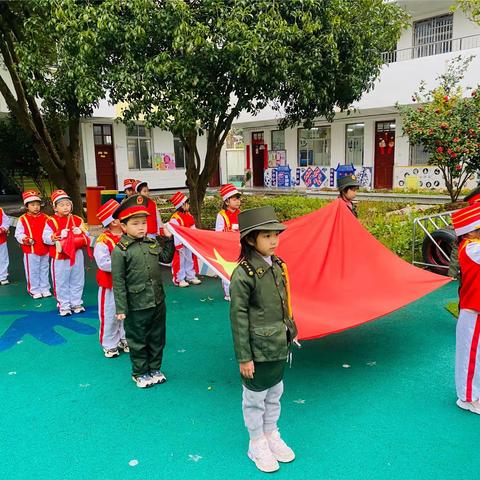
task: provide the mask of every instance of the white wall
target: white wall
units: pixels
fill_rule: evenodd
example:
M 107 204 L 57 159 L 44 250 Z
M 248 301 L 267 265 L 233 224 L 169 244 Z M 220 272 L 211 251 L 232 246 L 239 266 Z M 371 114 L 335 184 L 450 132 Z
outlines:
M 167 170 L 161 170 L 147 169 L 141 170 L 128 168 L 127 144 L 127 130 L 124 124 L 117 122 L 113 122 L 113 131 L 114 151 L 116 170 L 117 186 L 121 191 L 124 178 L 134 178 L 144 180 L 148 182 L 151 189 L 160 189 L 185 188 L 185 169 Z M 88 121 L 82 122 L 81 128 L 82 142 L 82 154 L 85 167 L 86 181 L 87 186 L 96 186 L 97 184 L 94 142 L 93 137 L 93 119 Z M 154 128 L 152 131 L 152 153 L 174 153 L 174 148 L 173 134 Z M 206 141 L 205 137 L 200 137 L 198 141 L 199 152 L 203 161 L 206 150 Z

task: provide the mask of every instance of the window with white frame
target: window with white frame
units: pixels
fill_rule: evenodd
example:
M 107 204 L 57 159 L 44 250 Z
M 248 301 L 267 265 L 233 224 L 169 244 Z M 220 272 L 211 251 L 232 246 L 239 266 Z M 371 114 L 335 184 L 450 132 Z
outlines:
M 416 58 L 451 52 L 452 48 L 453 22 L 453 14 L 446 14 L 414 22 L 413 27 L 413 53 Z
M 350 124 L 346 125 L 346 143 L 345 164 L 351 164 L 360 166 L 363 165 L 364 151 L 364 123 L 358 123 L 354 124 Z
M 278 151 L 279 150 L 285 150 L 285 131 L 283 130 L 273 130 L 271 133 L 271 143 L 270 150 Z
M 414 145 L 410 144 L 409 149 L 409 157 L 410 165 L 429 165 L 430 153 L 426 152 L 422 144 Z
M 330 166 L 331 142 L 331 130 L 330 126 L 321 126 L 308 129 L 298 129 L 298 163 L 300 167 L 311 166 Z
M 143 125 L 136 125 L 127 128 L 127 147 L 128 163 L 129 169 L 152 169 L 152 147 L 151 132 Z

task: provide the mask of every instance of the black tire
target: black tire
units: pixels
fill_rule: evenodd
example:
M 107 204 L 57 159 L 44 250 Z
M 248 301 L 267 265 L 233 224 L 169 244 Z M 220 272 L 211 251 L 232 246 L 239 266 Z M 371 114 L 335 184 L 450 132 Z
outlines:
M 431 271 L 435 273 L 447 276 L 448 274 L 448 268 L 440 268 L 439 266 L 449 267 L 449 262 L 440 251 L 435 243 L 426 235 L 422 245 L 422 254 L 424 263 L 435 265 L 438 265 L 439 267 L 433 266 L 426 267 Z M 453 229 L 444 228 L 446 229 L 439 229 L 431 233 L 434 240 L 447 255 L 450 256 L 454 242 L 456 241 L 456 236 Z

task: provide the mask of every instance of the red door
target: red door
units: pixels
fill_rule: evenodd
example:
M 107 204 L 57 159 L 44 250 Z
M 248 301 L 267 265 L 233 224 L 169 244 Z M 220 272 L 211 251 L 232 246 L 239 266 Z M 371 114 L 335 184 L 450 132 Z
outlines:
M 264 135 L 263 131 L 261 132 L 252 132 L 252 166 L 253 182 L 253 186 L 264 186 L 264 168 L 265 152 Z
M 97 185 L 104 186 L 106 189 L 113 190 L 117 188 L 113 145 L 112 126 L 113 125 L 107 124 L 100 125 L 96 124 L 93 126 L 94 130 L 95 158 L 96 160 Z
M 391 189 L 393 185 L 394 151 L 395 151 L 395 120 L 382 122 L 376 122 L 375 145 L 374 174 L 374 188 L 379 189 Z

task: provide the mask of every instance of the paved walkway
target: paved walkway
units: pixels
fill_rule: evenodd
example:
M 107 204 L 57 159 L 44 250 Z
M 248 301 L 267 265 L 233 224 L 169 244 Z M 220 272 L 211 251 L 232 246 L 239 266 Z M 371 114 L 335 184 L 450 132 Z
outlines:
M 168 316 L 168 344 L 163 365 L 169 382 L 142 392 L 129 378 L 129 360 L 126 355 L 110 360 L 103 358 L 99 345 L 94 269 L 89 265 L 85 295 L 87 313 L 60 321 L 53 299 L 34 301 L 26 295 L 18 252 L 12 256 L 12 285 L 0 288 L 0 332 L 1 478 L 10 480 L 37 479 L 67 480 L 164 479 L 265 479 L 246 456 L 247 440 L 241 417 L 241 388 L 230 335 L 227 303 L 223 301 L 220 281 L 208 278 L 200 288 L 177 289 L 169 282 L 169 272 L 165 271 Z M 342 333 L 304 343 L 302 349 L 295 352 L 293 366 L 286 372 L 281 431 L 298 455 L 294 463 L 283 466 L 275 479 L 382 480 L 440 480 L 473 478 L 480 469 L 480 460 L 476 454 L 480 418 L 456 408 L 453 375 L 455 320 L 443 306 L 456 297 L 455 282 L 386 317 Z

